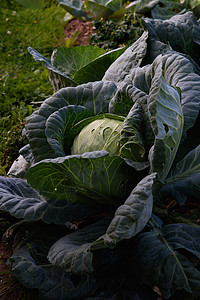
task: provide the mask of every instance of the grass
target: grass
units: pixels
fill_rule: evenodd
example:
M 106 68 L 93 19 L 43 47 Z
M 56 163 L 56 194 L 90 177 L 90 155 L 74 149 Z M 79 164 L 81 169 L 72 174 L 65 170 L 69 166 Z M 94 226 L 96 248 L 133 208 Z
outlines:
M 32 57 L 27 50 L 28 45 L 39 51 L 42 55 L 50 57 L 51 53 L 56 47 L 64 45 L 64 23 L 63 19 L 65 14 L 65 10 L 51 0 L 45 2 L 48 3 L 44 9 L 35 10 L 25 9 L 16 2 L 11 0 L 1 0 L 0 21 L 0 34 L 1 38 L 0 45 L 0 53 L 1 57 L 0 64 L 0 102 L 1 100 L 0 112 L 0 175 L 5 175 L 11 164 L 12 160 L 18 156 L 18 150 L 23 144 L 21 137 L 21 131 L 24 126 L 24 120 L 37 107 L 31 104 L 33 102 L 42 101 L 54 93 L 48 78 L 48 74 L 41 64 L 34 61 Z

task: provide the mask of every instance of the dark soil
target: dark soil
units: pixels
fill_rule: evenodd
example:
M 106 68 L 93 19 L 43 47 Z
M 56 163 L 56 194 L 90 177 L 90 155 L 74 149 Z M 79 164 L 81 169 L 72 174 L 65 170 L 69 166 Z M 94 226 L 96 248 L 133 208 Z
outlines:
M 0 244 L 0 282 L 1 280 L 2 274 L 6 269 L 7 271 L 8 265 L 7 267 L 6 263 L 8 259 L 12 254 L 12 250 L 10 248 L 5 246 L 1 243 Z
M 12 273 L 10 268 L 7 264 L 8 259 L 9 259 L 12 254 L 12 250 L 11 248 L 0 243 L 0 299 L 11 300 L 19 300 L 20 295 L 23 291 L 23 287 L 18 283 L 16 279 Z

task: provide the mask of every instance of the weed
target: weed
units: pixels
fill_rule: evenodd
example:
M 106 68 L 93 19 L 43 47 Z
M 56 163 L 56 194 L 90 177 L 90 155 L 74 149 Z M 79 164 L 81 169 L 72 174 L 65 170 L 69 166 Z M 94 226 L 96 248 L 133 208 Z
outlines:
M 131 44 L 140 37 L 143 31 L 141 21 L 141 17 L 132 13 L 126 13 L 121 20 L 112 20 L 106 21 L 102 19 L 93 21 L 93 25 L 95 29 L 96 28 L 94 33 L 90 39 L 90 44 L 98 46 L 107 50 L 114 49 L 123 46 L 127 46 Z
M 78 37 L 80 33 L 80 31 L 75 31 L 75 32 L 72 37 L 73 38 L 67 38 L 66 43 L 65 47 L 66 46 L 68 48 L 73 47 L 75 44 Z

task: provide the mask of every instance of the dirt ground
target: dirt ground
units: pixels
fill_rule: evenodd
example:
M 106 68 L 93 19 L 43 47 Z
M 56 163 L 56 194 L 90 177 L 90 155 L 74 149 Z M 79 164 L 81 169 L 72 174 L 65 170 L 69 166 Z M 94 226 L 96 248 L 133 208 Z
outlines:
M 64 33 L 66 41 L 68 39 L 73 40 L 73 36 L 74 38 L 76 36 L 73 46 L 86 45 L 90 44 L 89 43 L 89 39 L 91 35 L 94 31 L 94 28 L 92 27 L 90 22 L 84 22 L 80 20 L 76 19 L 72 19 L 69 23 L 68 22 L 64 28 Z M 77 33 L 77 36 L 76 35 Z

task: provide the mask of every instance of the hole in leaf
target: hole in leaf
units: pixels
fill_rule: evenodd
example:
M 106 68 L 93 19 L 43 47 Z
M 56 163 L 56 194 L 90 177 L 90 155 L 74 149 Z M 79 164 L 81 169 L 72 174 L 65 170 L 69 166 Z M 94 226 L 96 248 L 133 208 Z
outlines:
M 163 124 L 164 128 L 166 133 L 168 133 L 169 129 L 168 125 L 164 123 Z

